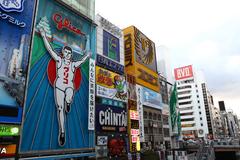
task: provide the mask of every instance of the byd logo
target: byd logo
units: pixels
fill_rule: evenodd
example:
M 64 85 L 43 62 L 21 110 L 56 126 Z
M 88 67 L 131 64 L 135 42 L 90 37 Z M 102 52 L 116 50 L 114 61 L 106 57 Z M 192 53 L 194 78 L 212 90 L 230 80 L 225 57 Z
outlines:
M 175 78 L 177 80 L 188 78 L 193 77 L 192 66 L 192 65 L 188 66 L 187 66 L 175 69 L 174 68 Z

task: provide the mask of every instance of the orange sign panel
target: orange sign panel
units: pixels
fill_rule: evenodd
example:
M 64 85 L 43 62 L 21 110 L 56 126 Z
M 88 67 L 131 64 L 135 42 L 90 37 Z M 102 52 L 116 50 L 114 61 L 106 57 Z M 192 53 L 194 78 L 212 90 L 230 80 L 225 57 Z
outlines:
M 14 144 L 10 144 L 12 145 L 0 145 L 0 157 L 10 157 L 15 155 L 16 153 L 16 145 Z

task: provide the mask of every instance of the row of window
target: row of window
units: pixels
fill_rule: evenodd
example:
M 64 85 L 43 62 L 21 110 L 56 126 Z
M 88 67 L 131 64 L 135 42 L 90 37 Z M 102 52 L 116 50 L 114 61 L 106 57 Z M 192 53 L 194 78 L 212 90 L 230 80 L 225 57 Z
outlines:
M 162 134 L 162 128 L 158 128 L 148 127 L 144 127 L 144 133 L 147 134 Z
M 182 89 L 193 88 L 189 85 L 187 86 L 176 87 L 178 88 L 176 89 Z
M 161 114 L 158 114 L 150 112 L 149 113 L 146 111 L 144 111 L 144 119 L 150 119 L 157 120 L 161 121 Z

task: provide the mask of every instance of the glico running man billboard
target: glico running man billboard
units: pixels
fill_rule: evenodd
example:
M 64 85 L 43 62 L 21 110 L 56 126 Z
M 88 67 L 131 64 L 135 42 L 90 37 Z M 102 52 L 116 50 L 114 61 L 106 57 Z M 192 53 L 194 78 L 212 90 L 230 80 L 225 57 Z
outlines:
M 31 40 L 33 17 L 35 2 L 34 0 L 30 1 L 18 0 L 13 1 L 7 0 L 0 0 L 0 58 L 0 123 L 21 123 L 22 109 L 24 97 L 25 84 L 27 75 L 28 62 L 29 54 L 29 48 Z
M 95 50 L 94 46 L 95 40 L 95 29 L 91 22 L 84 19 L 79 15 L 66 8 L 54 0 L 41 0 L 38 5 L 33 44 L 27 93 L 26 102 L 24 110 L 24 115 L 20 148 L 20 152 L 40 152 L 44 150 L 66 150 L 88 148 L 94 148 L 94 142 L 93 131 L 88 131 L 88 116 L 89 98 L 85 95 L 89 95 L 89 58 L 94 56 Z

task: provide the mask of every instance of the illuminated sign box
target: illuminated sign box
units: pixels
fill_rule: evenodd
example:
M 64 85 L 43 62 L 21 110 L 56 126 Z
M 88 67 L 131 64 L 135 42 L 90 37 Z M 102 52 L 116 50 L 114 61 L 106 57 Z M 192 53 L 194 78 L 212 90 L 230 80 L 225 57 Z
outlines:
M 96 61 L 98 66 L 108 69 L 115 72 L 119 74 L 124 74 L 124 66 L 115 62 L 112 60 L 104 56 L 97 54 Z
M 139 120 L 139 116 L 138 111 L 130 110 L 130 114 L 129 112 L 130 116 L 130 119 L 135 120 Z
M 139 129 L 131 129 L 131 135 L 134 136 L 138 136 L 139 134 Z
M 127 102 L 127 86 L 125 77 L 121 75 L 115 73 L 100 67 L 96 66 L 96 80 L 97 88 L 96 93 L 97 91 L 97 96 L 108 98 L 125 102 Z
M 15 156 L 16 152 L 16 145 L 14 144 L 12 145 L 0 145 L 0 157 L 10 157 Z
M 132 143 L 137 143 L 138 136 L 132 136 Z
M 9 125 L 0 125 L 0 136 L 18 136 L 20 131 L 20 127 L 19 126 Z
M 158 109 L 162 109 L 162 98 L 161 94 L 153 91 L 147 88 L 143 87 L 142 86 L 142 91 L 143 105 L 144 105 Z
M 131 75 L 135 75 L 136 79 L 136 83 L 143 86 L 158 92 L 160 91 L 158 76 L 156 69 L 156 58 L 155 47 L 154 43 L 150 40 L 135 27 L 131 26 L 123 30 L 124 32 L 124 42 L 125 54 L 125 70 L 127 74 Z
M 109 132 L 127 132 L 127 113 L 126 109 L 100 104 L 96 104 L 96 113 L 95 111 L 96 117 L 96 131 L 99 132 L 104 132 L 102 131 Z
M 192 65 L 188 65 L 190 66 L 186 66 L 174 69 L 174 71 L 175 79 L 178 80 L 185 79 L 193 77 L 193 72 Z

